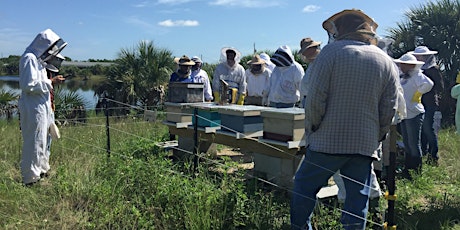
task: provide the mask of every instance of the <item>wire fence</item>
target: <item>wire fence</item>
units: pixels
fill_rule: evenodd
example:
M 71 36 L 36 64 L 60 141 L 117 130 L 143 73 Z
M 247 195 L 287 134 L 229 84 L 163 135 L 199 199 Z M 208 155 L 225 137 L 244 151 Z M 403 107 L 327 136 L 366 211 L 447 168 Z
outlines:
M 146 112 L 154 115 L 154 120 L 158 122 L 157 118 L 163 118 L 168 114 L 194 116 L 198 119 L 204 120 L 219 127 L 226 128 L 224 129 L 245 139 L 250 140 L 259 145 L 263 145 L 279 152 L 287 158 L 294 159 L 300 162 L 303 160 L 302 155 L 290 153 L 275 145 L 262 141 L 257 137 L 248 136 L 229 127 L 225 127 L 218 123 L 205 117 L 196 114 L 171 112 L 162 111 L 163 107 L 152 107 L 146 108 L 138 106 L 134 106 L 107 98 L 106 100 L 119 105 L 119 107 L 104 107 L 106 125 L 85 122 L 90 119 L 103 119 L 100 117 L 94 117 L 86 118 L 84 122 L 81 118 L 58 120 L 56 121 L 63 124 L 73 124 L 66 127 L 70 129 L 79 129 L 85 127 L 93 127 L 97 129 L 106 129 L 107 137 L 107 147 L 105 148 L 65 135 L 61 138 L 89 146 L 99 151 L 106 151 L 109 157 L 114 154 L 124 158 L 130 158 L 122 153 L 112 151 L 110 148 L 110 131 L 116 132 L 136 138 L 154 142 L 156 141 L 118 128 L 118 123 L 110 123 L 108 119 L 118 119 L 130 117 L 130 120 L 123 120 L 123 125 L 127 126 L 135 124 L 152 122 L 144 120 Z M 309 200 L 321 202 L 317 197 L 308 197 L 302 194 L 297 193 L 289 187 L 273 182 L 274 177 L 269 179 L 260 177 L 251 173 L 247 173 L 244 175 L 260 182 L 291 194 L 295 194 Z M 196 151 L 192 151 L 175 146 L 170 146 L 170 148 L 190 155 L 194 157 L 196 161 L 206 161 L 224 167 L 228 166 L 218 161 Z M 126 115 L 109 115 L 109 110 L 122 109 L 128 109 L 136 111 Z M 325 206 L 332 209 L 337 209 L 341 212 L 357 218 L 363 218 L 359 216 L 337 207 L 325 203 L 321 203 Z M 341 177 L 358 184 L 371 190 L 376 188 L 370 187 L 345 175 L 340 174 Z M 335 172 L 321 165 L 318 165 L 312 162 L 308 163 L 333 174 Z M 371 220 L 366 220 L 375 226 L 384 227 L 384 224 L 375 222 Z M 187 176 L 183 174 L 172 170 L 170 171 L 181 176 Z M 194 134 L 199 131 L 194 126 Z M 189 129 L 193 127 L 185 127 Z M 198 149 L 196 145 L 194 149 Z M 192 179 L 192 177 L 186 177 Z

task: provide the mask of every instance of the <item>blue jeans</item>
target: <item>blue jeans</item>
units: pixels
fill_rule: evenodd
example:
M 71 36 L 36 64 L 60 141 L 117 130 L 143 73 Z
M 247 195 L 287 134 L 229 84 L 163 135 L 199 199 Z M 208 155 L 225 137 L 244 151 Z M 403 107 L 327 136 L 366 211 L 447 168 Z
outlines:
M 340 172 L 343 176 L 345 188 L 347 193 L 341 220 L 344 229 L 365 229 L 368 209 L 368 200 L 370 189 L 370 182 L 372 158 L 359 155 L 351 155 L 329 154 L 317 152 L 307 149 L 305 157 L 295 176 L 294 185 L 291 201 L 291 229 L 312 229 L 311 222 L 311 218 L 316 202 L 316 195 L 323 186 L 328 183 L 329 178 L 340 168 Z
M 424 119 L 424 115 L 425 114 L 421 113 L 414 117 L 410 119 L 406 119 L 401 122 L 401 129 L 405 151 L 405 169 L 408 170 L 413 169 L 420 170 L 422 165 L 422 160 L 421 141 L 420 143 L 422 124 Z
M 432 158 L 437 160 L 439 158 L 438 153 L 438 139 L 433 127 L 434 119 L 434 113 L 438 110 L 437 108 L 432 106 L 427 106 L 429 107 L 425 107 L 425 114 L 422 127 L 421 143 L 421 147 L 422 153 L 423 154 L 429 153 L 430 154 Z

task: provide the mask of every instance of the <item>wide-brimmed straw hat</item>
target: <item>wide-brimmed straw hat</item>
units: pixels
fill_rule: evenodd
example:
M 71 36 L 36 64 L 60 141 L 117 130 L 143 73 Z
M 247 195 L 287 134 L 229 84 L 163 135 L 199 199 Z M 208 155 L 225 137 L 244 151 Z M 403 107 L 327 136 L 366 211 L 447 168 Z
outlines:
M 348 9 L 337 13 L 325 20 L 322 25 L 324 29 L 330 33 L 334 34 L 338 31 L 335 31 L 335 24 L 336 20 L 344 16 L 350 15 L 354 15 L 359 17 L 363 19 L 368 25 L 371 28 L 365 29 L 370 31 L 362 31 L 365 32 L 371 32 L 375 34 L 376 33 L 375 31 L 378 26 L 378 24 L 361 10 L 357 9 Z
M 195 65 L 195 61 L 194 63 L 188 56 L 184 55 L 177 61 L 177 64 L 187 66 L 191 66 Z
M 394 61 L 395 63 L 410 64 L 418 65 L 422 65 L 425 63 L 422 61 L 418 61 L 414 55 L 409 53 L 407 53 L 403 55 L 398 59 L 395 59 Z
M 301 54 L 306 50 L 311 47 L 319 46 L 321 43 L 322 42 L 317 42 L 312 40 L 311 38 L 307 37 L 308 38 L 304 38 L 300 41 L 300 45 L 301 49 L 299 51 L 300 55 Z
M 265 64 L 265 61 L 257 54 L 255 54 L 252 59 L 253 60 L 248 61 L 247 64 L 255 65 L 262 64 L 260 65 Z
M 436 51 L 429 50 L 429 48 L 425 46 L 419 46 L 415 48 L 414 51 L 410 51 L 409 53 L 415 55 L 431 55 L 439 53 Z

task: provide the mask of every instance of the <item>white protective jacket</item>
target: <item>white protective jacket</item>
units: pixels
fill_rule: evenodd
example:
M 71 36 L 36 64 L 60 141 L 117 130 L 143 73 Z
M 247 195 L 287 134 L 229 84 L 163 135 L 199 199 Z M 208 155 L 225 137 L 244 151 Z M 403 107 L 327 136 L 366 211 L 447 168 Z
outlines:
M 285 67 L 275 67 L 271 75 L 270 80 L 268 96 L 268 101 L 278 103 L 295 103 L 299 101 L 300 97 L 300 84 L 302 79 L 304 75 L 304 71 L 302 66 L 298 63 L 294 61 L 292 65 Z
M 231 67 L 226 63 L 221 63 L 217 65 L 214 71 L 213 76 L 213 80 L 212 84 L 213 92 L 219 92 L 220 84 L 220 79 L 221 79 L 227 82 L 230 88 L 237 88 L 239 95 L 246 93 L 246 89 L 247 85 L 246 81 L 245 70 L 243 66 L 238 63 L 236 63 Z
M 20 124 L 23 140 L 21 164 L 21 169 L 23 181 L 26 184 L 38 181 L 41 173 L 47 173 L 50 168 L 49 163 L 49 152 L 47 152 L 48 144 L 48 132 L 51 122 L 54 122 L 54 117 L 51 106 L 50 91 L 52 88 L 52 81 L 48 79 L 45 67 L 47 65 L 45 61 L 51 56 L 59 53 L 66 44 L 59 48 L 55 48 L 58 42 L 63 40 L 49 28 L 37 35 L 30 45 L 26 49 L 19 62 L 19 84 L 21 91 L 21 95 L 18 104 L 20 115 Z
M 262 97 L 266 96 L 267 89 L 269 85 L 270 77 L 272 72 L 268 68 L 264 68 L 263 72 L 257 75 L 252 73 L 250 69 L 247 69 L 245 73 L 246 74 L 247 88 L 247 95 L 253 97 Z
M 425 113 L 424 107 L 421 103 L 413 101 L 412 98 L 417 91 L 423 94 L 429 92 L 434 85 L 433 81 L 423 74 L 421 70 L 417 68 L 417 70 L 411 72 L 410 77 L 405 79 L 403 78 L 399 79 L 404 92 L 404 99 L 406 103 L 406 113 L 407 111 L 406 119 L 411 119 L 421 113 Z
M 204 83 L 204 87 L 203 91 L 204 99 L 209 101 L 213 100 L 212 91 L 210 82 L 209 77 L 206 71 L 205 71 L 200 68 L 199 69 L 191 71 L 191 78 L 192 78 L 194 83 Z

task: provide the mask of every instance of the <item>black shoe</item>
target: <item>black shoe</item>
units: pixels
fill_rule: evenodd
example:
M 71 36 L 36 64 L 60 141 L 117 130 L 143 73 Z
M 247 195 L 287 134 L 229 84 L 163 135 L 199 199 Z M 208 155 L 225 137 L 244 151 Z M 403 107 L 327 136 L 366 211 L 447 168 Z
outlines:
M 41 178 L 45 178 L 49 177 L 49 172 L 45 172 L 47 173 L 41 173 L 40 176 Z
M 38 180 L 33 182 L 23 184 L 27 187 L 30 187 L 38 183 L 39 181 L 40 183 L 41 178 L 39 179 Z
M 404 169 L 401 174 L 401 176 L 404 180 L 405 179 L 412 181 L 412 179 L 413 179 L 411 174 L 410 174 L 409 170 L 405 169 Z

